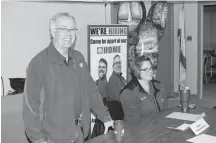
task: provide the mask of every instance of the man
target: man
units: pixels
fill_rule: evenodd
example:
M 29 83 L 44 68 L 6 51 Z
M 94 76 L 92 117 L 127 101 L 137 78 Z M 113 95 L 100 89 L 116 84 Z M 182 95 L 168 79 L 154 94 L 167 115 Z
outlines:
M 126 84 L 126 80 L 125 79 L 122 75 L 121 70 L 121 60 L 119 55 L 116 55 L 113 59 L 113 72 L 109 79 L 108 87 L 109 91 L 109 100 L 111 101 L 115 100 L 113 101 L 120 101 L 119 94 L 120 92 Z
M 58 13 L 51 19 L 49 24 L 51 39 L 50 45 L 33 58 L 28 66 L 24 92 L 23 111 L 23 115 L 26 135 L 29 142 L 38 143 L 82 143 L 84 139 L 88 136 L 90 121 L 90 108 L 93 110 L 101 121 L 105 122 L 106 130 L 113 122 L 110 118 L 109 112 L 107 113 L 100 96 L 97 91 L 95 84 L 87 69 L 87 65 L 82 54 L 74 49 L 76 37 L 76 23 L 74 17 L 67 13 Z
M 121 70 L 121 60 L 119 55 L 116 55 L 113 59 L 113 72 L 109 79 L 108 86 L 109 94 L 109 98 L 108 96 L 109 102 L 107 104 L 110 113 L 113 120 L 121 120 L 123 117 L 123 111 L 121 106 L 119 94 L 126 84 L 126 80 L 125 79 L 122 75 Z
M 99 61 L 98 72 L 99 79 L 97 81 L 96 79 L 96 84 L 97 88 L 103 99 L 104 103 L 105 104 L 108 97 L 108 84 L 106 76 L 107 72 L 107 61 L 103 58 L 102 57 Z

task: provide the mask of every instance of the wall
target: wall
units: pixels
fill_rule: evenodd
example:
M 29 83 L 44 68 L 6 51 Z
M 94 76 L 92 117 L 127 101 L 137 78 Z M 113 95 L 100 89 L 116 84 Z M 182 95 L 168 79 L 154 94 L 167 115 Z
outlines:
M 160 50 L 159 55 L 159 63 L 156 76 L 156 79 L 162 82 L 167 91 L 167 96 L 172 96 L 173 88 L 173 59 L 174 57 L 172 55 L 174 51 L 173 50 L 173 36 L 172 38 L 173 32 L 173 26 L 172 28 L 173 22 L 174 22 L 172 18 L 173 16 L 173 4 L 168 3 L 168 11 L 166 29 L 164 30 L 164 34 L 162 38 L 159 42 L 159 46 Z
M 80 51 L 84 56 L 87 61 L 87 24 L 101 24 L 110 23 L 109 6 L 108 7 L 106 19 L 105 18 L 105 13 L 104 4 L 96 3 L 86 3 L 64 2 L 2 2 L 2 24 L 2 40 L 1 38 L 2 43 L 1 47 L 2 53 L 2 70 L 1 70 L 4 81 L 5 89 L 5 94 L 10 87 L 8 78 L 25 78 L 25 71 L 28 64 L 33 57 L 40 51 L 45 48 L 49 44 L 50 40 L 49 41 L 48 23 L 51 17 L 58 12 L 69 12 L 76 18 L 78 31 L 77 34 L 78 38 L 76 49 Z
M 198 22 L 197 24 L 198 18 L 198 2 L 185 2 L 184 7 L 185 5 L 185 32 L 186 36 L 192 36 L 192 41 L 186 41 L 186 47 L 187 71 L 187 75 L 186 73 L 187 78 L 186 83 L 187 81 L 187 86 L 191 89 L 191 93 L 193 94 L 197 94 L 197 61 L 198 41 Z M 178 92 L 178 85 L 179 77 L 178 79 L 179 69 L 179 42 L 177 39 L 177 31 L 179 23 L 179 19 L 180 3 L 175 3 L 174 6 L 174 84 L 174 92 Z

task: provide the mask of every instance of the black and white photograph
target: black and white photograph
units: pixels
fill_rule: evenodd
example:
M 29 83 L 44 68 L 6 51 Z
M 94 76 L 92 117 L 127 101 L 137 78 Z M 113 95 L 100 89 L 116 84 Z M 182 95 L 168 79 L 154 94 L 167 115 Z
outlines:
M 173 0 L 169 1 L 141 0 L 12 0 L 2 0 L 1 5 L 1 118 L 1 143 L 191 143 L 216 143 L 216 0 L 202 1 L 195 0 L 191 1 L 183 0 L 179 1 Z

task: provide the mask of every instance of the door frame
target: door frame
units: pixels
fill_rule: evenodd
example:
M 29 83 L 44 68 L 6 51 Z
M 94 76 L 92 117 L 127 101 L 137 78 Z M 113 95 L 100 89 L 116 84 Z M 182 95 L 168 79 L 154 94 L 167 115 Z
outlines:
M 174 89 L 174 83 L 175 85 L 174 80 L 174 63 L 175 65 L 174 60 L 174 47 L 173 49 L 174 45 L 174 35 L 175 37 L 174 30 L 174 3 L 169 1 L 169 2 L 171 6 L 170 10 L 171 18 L 171 44 L 170 42 L 171 46 L 171 50 L 170 54 L 171 52 L 170 59 L 171 57 L 170 70 L 170 75 L 171 73 L 170 77 L 171 75 L 170 82 L 171 89 L 170 93 L 171 91 L 171 96 L 173 97 L 175 96 L 174 92 L 175 94 Z
M 210 1 L 206 2 L 202 1 L 199 1 L 198 4 L 198 50 L 197 55 L 198 53 L 197 69 L 198 67 L 197 72 L 198 70 L 197 79 L 197 93 L 200 99 L 203 99 L 203 39 L 204 41 L 203 36 L 203 27 L 204 11 L 204 6 L 211 5 L 216 5 L 216 2 L 214 1 Z

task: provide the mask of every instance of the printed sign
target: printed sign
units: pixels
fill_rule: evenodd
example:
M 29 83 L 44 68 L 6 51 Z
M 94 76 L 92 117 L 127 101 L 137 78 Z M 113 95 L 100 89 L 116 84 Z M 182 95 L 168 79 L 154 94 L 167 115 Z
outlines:
M 90 70 L 90 72 L 95 82 L 99 78 L 100 72 L 100 68 L 106 68 L 104 67 L 105 65 L 104 64 L 100 65 L 99 63 L 100 61 L 105 62 L 107 63 L 106 72 L 105 74 L 107 79 L 107 81 L 113 72 L 113 65 L 116 64 L 121 66 L 121 72 L 123 77 L 127 80 L 127 59 L 128 39 L 128 26 L 126 25 L 89 25 L 88 28 L 88 63 Z M 118 56 L 118 60 L 114 59 Z
M 195 135 L 197 135 L 201 133 L 209 127 L 209 126 L 203 118 L 202 118 L 198 120 L 197 121 L 190 125 L 191 130 L 193 131 Z

